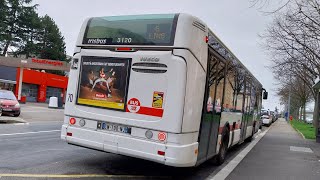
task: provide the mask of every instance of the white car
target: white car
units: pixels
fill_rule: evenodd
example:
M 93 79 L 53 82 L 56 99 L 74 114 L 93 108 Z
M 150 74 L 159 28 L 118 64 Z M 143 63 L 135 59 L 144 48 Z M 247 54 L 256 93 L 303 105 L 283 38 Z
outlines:
M 311 124 L 313 123 L 313 118 L 311 117 L 306 117 L 306 123 Z
M 263 125 L 270 126 L 272 123 L 272 116 L 270 111 L 266 110 L 261 110 L 261 121 Z

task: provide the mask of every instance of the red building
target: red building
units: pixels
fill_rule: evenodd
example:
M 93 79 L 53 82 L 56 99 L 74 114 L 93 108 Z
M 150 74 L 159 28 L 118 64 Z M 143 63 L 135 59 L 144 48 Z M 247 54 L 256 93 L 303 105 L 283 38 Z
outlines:
M 64 99 L 67 86 L 68 82 L 68 78 L 64 76 L 57 75 L 33 70 L 24 69 L 23 72 L 22 92 L 22 96 L 26 96 L 26 101 L 41 102 L 48 102 L 49 98 L 53 96 L 57 97 L 63 95 L 63 99 Z M 16 74 L 16 78 L 15 93 L 17 97 L 18 95 L 18 91 L 20 72 L 20 68 L 17 68 Z

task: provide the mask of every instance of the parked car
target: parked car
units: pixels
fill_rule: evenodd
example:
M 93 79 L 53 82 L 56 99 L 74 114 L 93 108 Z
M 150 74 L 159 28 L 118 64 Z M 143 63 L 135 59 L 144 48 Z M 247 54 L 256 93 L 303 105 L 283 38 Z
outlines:
M 270 126 L 272 124 L 273 120 L 273 118 L 270 111 L 268 110 L 261 110 L 261 121 L 263 125 Z
M 0 90 L 0 105 L 2 110 L 2 114 L 12 115 L 16 117 L 18 117 L 20 114 L 20 105 L 12 91 L 4 90 Z
M 313 118 L 312 117 L 306 116 L 306 123 L 311 124 L 313 123 Z
M 276 121 L 276 116 L 274 111 L 270 111 L 270 114 L 272 119 L 272 123 Z

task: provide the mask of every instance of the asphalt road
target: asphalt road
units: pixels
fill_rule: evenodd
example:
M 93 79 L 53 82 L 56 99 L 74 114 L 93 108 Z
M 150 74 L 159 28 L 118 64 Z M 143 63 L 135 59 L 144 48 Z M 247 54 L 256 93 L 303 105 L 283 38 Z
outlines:
M 46 107 L 23 107 L 22 116 L 30 123 L 24 124 L 0 124 L 0 179 L 49 179 L 54 178 L 73 179 L 82 174 L 89 174 L 93 177 L 82 177 L 81 179 L 160 179 L 206 179 L 211 173 L 216 173 L 220 170 L 235 156 L 244 148 L 249 144 L 245 143 L 230 150 L 225 164 L 220 166 L 215 166 L 212 162 L 207 162 L 195 168 L 178 168 L 170 167 L 144 160 L 97 151 L 75 146 L 69 145 L 60 139 L 60 130 L 62 123 L 61 116 L 63 119 L 63 110 L 58 110 L 46 109 Z

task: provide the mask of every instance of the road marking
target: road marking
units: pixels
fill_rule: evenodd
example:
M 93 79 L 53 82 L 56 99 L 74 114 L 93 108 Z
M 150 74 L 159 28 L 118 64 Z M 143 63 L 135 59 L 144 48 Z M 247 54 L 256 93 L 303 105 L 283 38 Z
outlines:
M 256 136 L 256 138 L 244 149 L 235 157 L 222 169 L 216 174 L 212 173 L 206 180 L 223 180 L 228 177 L 228 176 L 236 167 L 251 150 L 262 138 L 269 130 L 272 126 L 271 126 L 263 132 Z
M 59 121 L 36 121 L 28 123 L 30 124 L 34 124 L 41 123 L 39 124 L 44 123 L 58 123 L 56 122 L 63 123 L 64 121 L 65 120 L 61 120 Z M 40 119 L 39 117 L 38 119 Z
M 290 146 L 290 151 L 300 152 L 313 153 L 313 152 L 310 148 L 304 147 Z
M 27 108 L 34 109 L 42 109 L 54 111 L 64 111 L 64 109 L 53 109 L 48 107 L 44 107 L 30 106 L 25 106 L 21 108 L 25 109 L 29 109 Z
M 29 125 L 28 121 L 27 123 L 14 123 L 11 125 L 18 125 L 16 126 L 25 125 Z
M 20 111 L 23 113 L 29 113 L 33 112 L 42 113 L 48 113 L 49 110 L 44 111 L 42 110 L 37 111 L 33 110 L 28 111 L 27 109 L 26 111 L 24 110 Z
M 44 133 L 57 132 L 62 130 L 51 130 L 49 131 L 41 131 L 31 132 L 19 133 L 5 134 L 0 134 L 0 136 L 11 136 L 18 135 L 33 134 Z
M 111 175 L 105 174 L 107 175 L 101 174 L 75 174 L 71 175 L 55 174 L 0 174 L 0 178 L 3 177 L 14 177 L 33 178 L 131 178 L 140 179 L 145 178 L 150 179 L 165 179 L 170 177 L 153 176 L 149 176 L 131 175 Z

